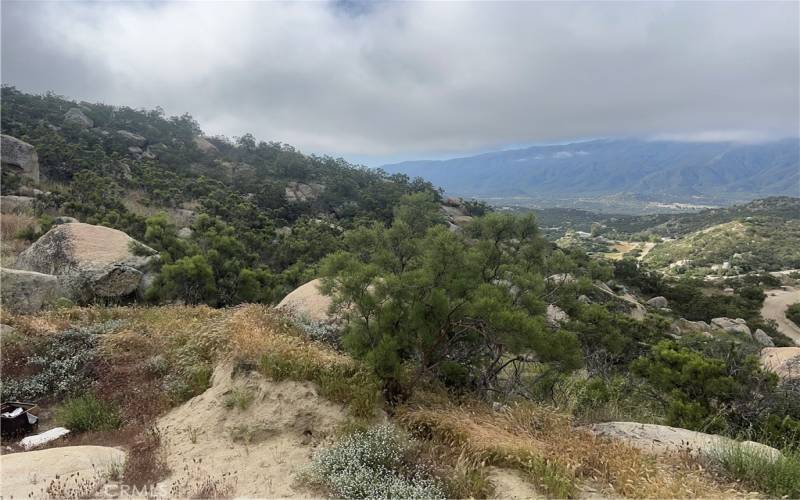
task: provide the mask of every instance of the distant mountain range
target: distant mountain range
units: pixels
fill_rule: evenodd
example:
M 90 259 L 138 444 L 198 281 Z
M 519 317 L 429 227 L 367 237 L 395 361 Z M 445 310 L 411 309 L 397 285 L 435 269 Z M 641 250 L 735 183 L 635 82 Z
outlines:
M 636 139 L 606 139 L 560 145 L 538 146 L 521 149 L 493 152 L 441 161 L 409 161 L 382 166 L 385 171 L 423 177 L 454 195 L 482 198 L 543 200 L 576 197 L 604 197 L 621 195 L 649 201 L 682 201 L 692 203 L 724 203 L 773 195 L 800 196 L 800 140 L 794 138 L 759 144 L 743 144 L 728 142 L 702 143 L 640 140 Z

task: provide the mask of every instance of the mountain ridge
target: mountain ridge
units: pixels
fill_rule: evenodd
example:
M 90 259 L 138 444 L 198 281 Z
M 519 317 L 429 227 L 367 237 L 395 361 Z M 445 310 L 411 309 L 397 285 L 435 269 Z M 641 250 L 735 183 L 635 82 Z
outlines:
M 800 194 L 800 138 L 787 138 L 761 144 L 743 144 L 731 142 L 698 143 L 628 139 L 603 139 L 559 145 L 551 145 L 484 153 L 445 160 L 424 160 L 395 163 L 380 167 L 389 172 L 423 177 L 453 194 L 478 197 L 530 197 L 544 199 L 562 196 L 600 196 L 627 194 L 650 200 L 705 200 L 723 202 L 768 196 Z

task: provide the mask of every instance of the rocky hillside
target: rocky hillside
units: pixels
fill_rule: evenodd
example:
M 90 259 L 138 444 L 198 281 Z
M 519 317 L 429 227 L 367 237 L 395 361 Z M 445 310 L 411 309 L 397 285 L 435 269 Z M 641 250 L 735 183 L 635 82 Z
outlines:
M 275 301 L 316 274 L 315 266 L 321 257 L 340 248 L 344 232 L 358 224 L 388 223 L 401 196 L 422 192 L 435 201 L 441 197 L 431 184 L 408 177 L 363 169 L 337 158 L 308 156 L 285 144 L 257 141 L 250 134 L 234 139 L 206 137 L 189 115 L 166 118 L 160 110 L 138 110 L 101 104 L 75 102 L 50 94 L 37 97 L 6 86 L 2 91 L 2 209 L 4 216 L 3 266 L 51 273 L 46 265 L 22 256 L 16 265 L 16 254 L 60 222 L 78 222 L 118 229 L 137 241 L 141 252 L 160 255 L 146 271 L 152 300 L 178 299 L 221 306 L 246 301 Z M 204 280 L 192 294 L 167 285 L 157 275 L 168 273 L 172 279 L 199 271 Z M 39 245 L 49 246 L 61 237 L 55 232 Z M 455 207 L 458 216 L 469 215 Z M 72 301 L 80 294 L 67 293 Z M 123 298 L 129 294 L 112 294 Z

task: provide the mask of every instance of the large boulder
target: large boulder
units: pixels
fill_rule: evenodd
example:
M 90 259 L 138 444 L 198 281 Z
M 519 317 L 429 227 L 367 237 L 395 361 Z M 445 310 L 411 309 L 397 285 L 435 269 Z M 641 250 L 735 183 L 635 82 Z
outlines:
M 77 302 L 88 302 L 96 298 L 110 298 L 126 296 L 137 290 L 143 276 L 158 257 L 154 250 L 138 242 L 123 232 L 111 228 L 81 223 L 68 223 L 55 226 L 27 249 L 19 255 L 16 265 L 22 269 L 50 274 L 58 276 L 63 295 Z
M 0 268 L 0 300 L 4 309 L 24 314 L 37 312 L 44 306 L 55 300 L 59 285 L 57 277 L 52 275 L 29 271 Z
M 205 138 L 200 136 L 197 136 L 193 138 L 194 145 L 202 152 L 206 154 L 210 154 L 218 152 L 217 147 Z
M 336 319 L 329 312 L 332 302 L 332 298 L 322 293 L 320 289 L 321 279 L 315 279 L 299 287 L 286 296 L 277 306 L 277 309 L 282 310 L 294 316 L 317 323 L 332 323 Z
M 668 302 L 666 298 L 662 296 L 658 296 L 650 299 L 646 302 L 647 305 L 655 308 L 662 309 L 668 307 Z
M 148 140 L 143 136 L 129 131 L 123 130 L 117 130 L 116 134 L 126 142 L 134 146 L 144 146 Z
M 753 334 L 753 339 L 757 341 L 761 345 L 765 347 L 775 347 L 774 343 L 770 336 L 765 332 L 761 329 L 757 329 Z
M 588 427 L 591 432 L 599 435 L 621 440 L 632 446 L 650 454 L 659 455 L 665 455 L 677 452 L 687 452 L 692 455 L 697 456 L 713 457 L 723 446 L 736 444 L 734 440 L 722 436 L 693 431 L 685 429 L 661 425 L 632 422 L 606 422 L 592 425 Z M 781 452 L 774 448 L 758 443 L 750 441 L 745 441 L 738 444 L 774 460 L 781 456 Z
M 720 317 L 718 318 L 713 318 L 711 321 L 712 326 L 728 333 L 745 335 L 751 338 L 752 334 L 750 328 L 746 325 L 746 321 L 740 318 L 734 319 Z
M 288 202 L 309 202 L 314 200 L 319 197 L 326 187 L 322 184 L 310 183 L 289 182 L 285 189 L 285 195 Z
M 91 119 L 85 115 L 82 109 L 78 108 L 71 108 L 65 113 L 64 120 L 64 124 L 74 125 L 80 128 L 92 128 L 94 123 L 92 119 Z
M 685 334 L 701 332 L 709 332 L 713 327 L 704 321 L 691 321 L 684 318 L 678 318 L 672 325 L 672 329 L 679 334 Z
M 0 196 L 0 213 L 7 214 L 21 214 L 32 213 L 35 198 L 23 196 Z
M 768 347 L 761 350 L 760 360 L 762 365 L 765 369 L 778 375 L 781 379 L 788 380 L 800 380 L 800 347 Z
M 20 175 L 31 179 L 38 183 L 39 181 L 39 169 L 38 156 L 35 149 L 32 145 L 8 135 L 0 135 L 0 163 L 3 170 L 8 169 Z

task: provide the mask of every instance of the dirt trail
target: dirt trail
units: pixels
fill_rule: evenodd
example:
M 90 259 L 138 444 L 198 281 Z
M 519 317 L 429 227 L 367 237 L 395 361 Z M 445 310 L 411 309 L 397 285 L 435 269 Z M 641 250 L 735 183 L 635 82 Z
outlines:
M 761 312 L 762 318 L 775 320 L 778 324 L 778 330 L 785 335 L 789 337 L 798 345 L 800 345 L 800 327 L 788 319 L 785 314 L 789 305 L 800 302 L 800 289 L 789 286 L 785 287 L 766 291 L 766 297 Z
M 641 253 L 637 258 L 638 261 L 643 261 L 643 260 L 650 252 L 655 246 L 655 243 L 651 242 L 645 242 L 643 244 Z

